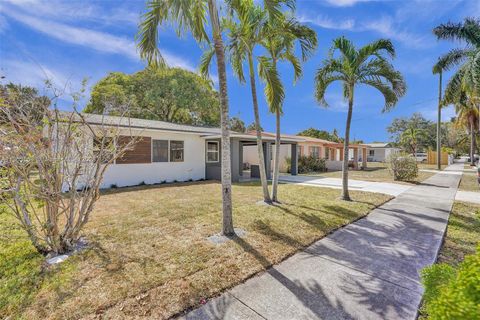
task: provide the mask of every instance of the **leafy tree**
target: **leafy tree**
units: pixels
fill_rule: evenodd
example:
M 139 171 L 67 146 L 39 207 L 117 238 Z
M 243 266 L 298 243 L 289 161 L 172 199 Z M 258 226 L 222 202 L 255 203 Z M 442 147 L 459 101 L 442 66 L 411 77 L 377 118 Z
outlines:
M 391 134 L 391 138 L 396 145 L 406 150 L 412 152 L 411 145 L 406 137 L 407 135 L 403 133 L 408 130 L 412 131 L 412 128 L 419 133 L 422 132 L 422 134 L 416 134 L 416 145 L 415 149 L 418 151 L 422 151 L 426 149 L 435 147 L 435 142 L 436 128 L 435 123 L 424 118 L 421 113 L 415 113 L 409 118 L 403 117 L 394 119 L 391 124 L 387 127 L 387 131 Z
M 19 117 L 17 119 L 28 120 L 28 124 L 35 123 L 39 124 L 41 121 L 51 103 L 51 101 L 48 97 L 39 95 L 38 90 L 32 87 L 24 86 L 19 84 L 9 83 L 5 85 L 0 85 L 0 106 L 9 106 L 10 108 L 9 112 Z M 5 113 L 0 113 L 0 126 L 10 122 Z
M 231 165 L 229 127 L 229 112 L 226 73 L 225 51 L 216 0 L 168 0 L 160 1 L 150 0 L 147 4 L 147 11 L 143 16 L 139 28 L 138 44 L 141 58 L 145 59 L 152 66 L 166 66 L 158 46 L 158 29 L 160 25 L 170 23 L 175 26 L 179 35 L 189 31 L 199 44 L 214 43 L 209 55 L 210 59 L 214 56 L 216 57 L 219 80 L 219 88 L 221 128 L 222 158 L 221 168 L 222 172 L 222 208 L 223 216 L 222 233 L 226 235 L 234 235 L 232 211 Z M 211 33 L 211 40 L 207 32 L 207 30 Z M 207 29 L 207 21 L 211 23 Z
M 256 126 L 255 122 L 253 122 L 249 124 L 246 129 L 248 131 L 246 132 L 251 131 L 256 131 Z M 260 126 L 260 131 L 264 132 L 262 131 L 264 131 L 263 127 Z
M 243 120 L 237 116 L 235 116 L 230 118 L 230 127 L 229 125 L 230 130 L 243 133 L 247 131 L 245 124 Z
M 334 142 L 343 142 L 343 139 L 339 138 L 337 133 L 336 135 L 336 131 L 335 129 L 333 133 L 329 133 L 328 131 L 316 129 L 311 127 L 300 132 L 296 135 L 311 137 L 315 138 L 322 139 Z
M 342 82 L 344 98 L 348 101 L 348 111 L 346 124 L 344 148 L 344 157 L 342 175 L 342 200 L 350 200 L 348 189 L 348 160 L 350 128 L 353 109 L 355 87 L 360 84 L 371 86 L 379 91 L 384 96 L 385 104 L 382 112 L 388 111 L 395 106 L 399 98 L 405 94 L 406 90 L 406 84 L 400 72 L 396 71 L 390 63 L 388 57 L 392 58 L 396 55 L 393 45 L 390 40 L 381 39 L 373 42 L 359 49 L 356 48 L 352 42 L 344 37 L 339 37 L 333 41 L 333 45 L 330 51 L 329 57 L 317 71 L 315 79 L 315 95 L 317 100 L 321 105 L 328 106 L 325 97 L 326 90 L 331 83 L 338 81 Z M 335 56 L 336 52 L 340 55 Z
M 119 72 L 115 72 L 100 80 L 92 89 L 91 100 L 83 112 L 94 113 L 104 113 L 115 115 L 123 111 L 118 109 L 128 101 L 133 103 L 130 115 L 134 117 L 146 119 L 166 121 L 184 124 L 212 126 L 218 126 L 220 121 L 218 93 L 214 89 L 211 82 L 192 72 L 178 68 L 159 69 L 148 68 L 142 71 L 129 75 Z
M 458 126 L 466 129 L 470 136 L 470 163 L 473 167 L 475 164 L 475 156 L 474 158 L 476 147 L 476 132 L 478 131 L 479 119 L 480 115 L 479 111 L 475 105 L 473 99 L 469 98 L 464 90 L 460 95 L 454 102 L 455 110 L 457 115 L 456 120 L 457 127 Z

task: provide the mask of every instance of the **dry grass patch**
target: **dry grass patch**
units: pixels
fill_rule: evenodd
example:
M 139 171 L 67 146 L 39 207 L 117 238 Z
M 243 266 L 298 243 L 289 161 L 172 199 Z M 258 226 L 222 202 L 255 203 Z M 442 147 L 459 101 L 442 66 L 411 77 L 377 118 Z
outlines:
M 144 316 L 158 319 L 167 318 L 187 308 L 198 305 L 201 300 L 211 297 L 278 262 L 333 230 L 362 216 L 389 199 L 387 195 L 357 192 L 352 192 L 353 202 L 339 201 L 339 190 L 293 185 L 281 185 L 279 195 L 284 204 L 272 207 L 255 204 L 261 197 L 261 190 L 258 184 L 240 184 L 234 186 L 234 223 L 248 232 L 246 237 L 216 246 L 206 241 L 206 237 L 219 232 L 221 214 L 220 183 L 204 182 L 152 187 L 135 187 L 107 192 L 100 200 L 84 233 L 91 244 L 91 248 L 67 260 L 66 264 L 60 268 L 46 273 L 40 271 L 38 257 L 29 247 L 28 251 L 33 257 L 24 254 L 13 263 L 9 270 L 15 270 L 17 264 L 36 258 L 33 268 L 39 279 L 26 286 L 31 292 L 25 299 L 19 298 L 6 304 L 0 304 L 0 317 L 11 314 L 31 319 L 67 319 L 104 317 L 119 318 Z M 12 271 L 12 277 L 23 277 Z M 27 248 L 28 242 L 20 245 Z M 4 280 L 0 278 L 0 289 Z M 7 290 L 2 297 L 9 296 Z
M 421 182 L 434 175 L 434 172 L 425 172 L 420 170 L 424 169 L 435 170 L 437 165 L 418 164 L 419 168 L 418 176 L 415 180 L 410 182 L 400 181 L 394 181 L 392 173 L 388 169 L 386 163 L 376 162 L 368 162 L 366 170 L 349 170 L 349 179 L 368 181 L 381 182 L 387 182 L 405 184 L 417 184 Z M 316 175 L 326 177 L 341 178 L 343 172 L 339 171 L 330 171 L 330 172 L 307 174 L 305 175 Z
M 459 186 L 459 190 L 468 191 L 473 191 L 480 192 L 480 188 L 479 184 L 477 180 L 477 174 L 474 172 L 464 172 Z

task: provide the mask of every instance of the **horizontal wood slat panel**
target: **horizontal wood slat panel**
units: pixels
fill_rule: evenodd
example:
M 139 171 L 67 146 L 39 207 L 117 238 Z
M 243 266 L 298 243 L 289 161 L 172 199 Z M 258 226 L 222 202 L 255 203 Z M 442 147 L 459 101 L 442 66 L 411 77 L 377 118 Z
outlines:
M 147 163 L 151 163 L 151 137 L 139 137 L 141 138 L 136 137 L 137 140 L 131 150 L 127 150 L 124 155 L 116 160 L 116 164 L 130 164 Z M 126 136 L 119 137 L 119 144 L 125 144 L 129 142 L 133 138 Z

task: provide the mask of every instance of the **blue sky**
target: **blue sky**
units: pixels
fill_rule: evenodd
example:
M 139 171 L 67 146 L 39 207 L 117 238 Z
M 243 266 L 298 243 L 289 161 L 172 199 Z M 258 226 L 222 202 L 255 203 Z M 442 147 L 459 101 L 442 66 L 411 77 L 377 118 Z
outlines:
M 399 1 L 339 0 L 297 0 L 297 17 L 317 31 L 319 46 L 314 56 L 304 64 L 304 76 L 293 86 L 292 69 L 286 65 L 281 67 L 281 75 L 286 88 L 286 96 L 282 129 L 283 133 L 293 133 L 311 127 L 327 130 L 338 129 L 342 135 L 345 127 L 346 111 L 339 86 L 332 86 L 327 92 L 328 109 L 318 106 L 313 97 L 315 72 L 325 57 L 334 37 L 344 35 L 360 46 L 379 38 L 389 38 L 394 42 L 398 55 L 393 63 L 405 76 L 408 86 L 407 94 L 390 113 L 382 114 L 383 101 L 379 93 L 369 88 L 360 88 L 357 92 L 352 123 L 351 137 L 369 142 L 387 140 L 388 135 L 385 129 L 396 116 L 408 116 L 415 112 L 421 112 L 426 117 L 433 120 L 436 114 L 438 80 L 431 72 L 431 67 L 439 55 L 460 44 L 437 41 L 432 34 L 432 28 L 445 21 L 460 21 L 467 16 L 480 16 L 480 0 Z M 2 82 L 10 81 L 43 88 L 43 80 L 48 76 L 59 88 L 68 83 L 69 90 L 78 90 L 82 79 L 88 77 L 90 86 L 110 72 L 117 71 L 132 73 L 145 68 L 137 53 L 134 40 L 140 15 L 145 9 L 145 1 L 98 0 L 94 1 L 26 0 L 0 0 L 0 74 L 6 77 Z M 194 70 L 198 67 L 201 50 L 189 35 L 179 39 L 169 27 L 162 27 L 160 34 L 160 46 L 168 64 Z M 247 124 L 252 122 L 253 116 L 249 87 L 240 84 L 229 69 L 228 80 L 231 115 L 239 115 Z M 274 131 L 274 117 L 268 113 L 265 99 L 261 95 L 260 102 L 262 126 L 268 131 Z M 446 119 L 454 114 L 450 107 L 442 112 Z M 63 108 L 68 108 L 69 103 L 64 101 Z M 211 77 L 215 78 L 215 69 Z

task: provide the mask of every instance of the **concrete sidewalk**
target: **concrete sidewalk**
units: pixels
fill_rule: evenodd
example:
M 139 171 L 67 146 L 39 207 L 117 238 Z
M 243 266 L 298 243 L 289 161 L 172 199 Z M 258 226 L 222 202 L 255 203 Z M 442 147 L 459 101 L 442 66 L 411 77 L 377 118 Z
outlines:
M 455 200 L 460 201 L 468 202 L 478 204 L 480 204 L 480 192 L 465 191 L 461 191 L 459 190 L 456 195 Z
M 449 215 L 461 176 L 442 172 L 426 180 L 423 184 L 410 188 L 393 200 L 374 210 L 366 217 L 335 232 L 259 275 L 250 279 L 181 318 L 185 319 L 415 319 L 423 291 L 418 274 L 422 268 L 435 262 L 447 224 Z M 462 164 L 454 164 L 446 171 L 461 171 Z M 263 257 L 257 252 L 250 252 L 261 261 Z
M 349 179 L 349 190 L 353 190 L 386 194 L 396 196 L 406 191 L 412 187 L 411 185 L 407 185 L 395 183 L 366 181 Z M 318 176 L 307 176 L 303 175 L 299 176 L 283 175 L 280 178 L 280 182 L 285 183 L 293 183 L 303 185 L 341 189 L 342 187 L 342 179 L 338 178 L 330 178 Z

